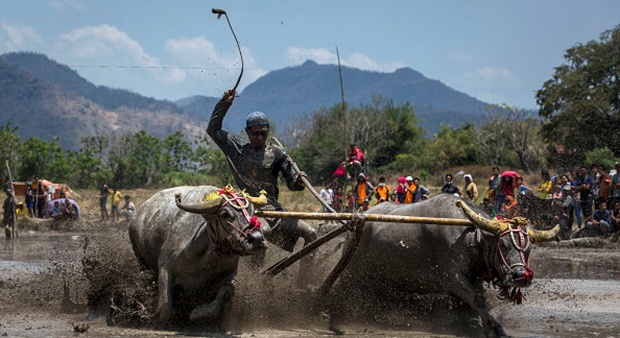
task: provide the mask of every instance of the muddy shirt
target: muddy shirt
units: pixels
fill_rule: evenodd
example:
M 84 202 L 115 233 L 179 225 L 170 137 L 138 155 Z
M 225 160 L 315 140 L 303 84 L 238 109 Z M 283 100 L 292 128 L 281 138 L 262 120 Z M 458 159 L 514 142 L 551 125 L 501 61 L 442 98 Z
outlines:
M 279 194 L 278 181 L 278 174 L 282 173 L 290 190 L 303 190 L 304 186 L 302 182 L 297 183 L 297 176 L 286 152 L 279 146 L 272 144 L 266 144 L 263 149 L 255 149 L 249 142 L 241 140 L 222 129 L 223 119 L 231 104 L 222 99 L 216 104 L 206 131 L 226 156 L 232 172 L 239 187 L 254 196 L 258 196 L 261 190 L 266 191 L 269 203 L 277 210 L 285 210 L 278 201 Z

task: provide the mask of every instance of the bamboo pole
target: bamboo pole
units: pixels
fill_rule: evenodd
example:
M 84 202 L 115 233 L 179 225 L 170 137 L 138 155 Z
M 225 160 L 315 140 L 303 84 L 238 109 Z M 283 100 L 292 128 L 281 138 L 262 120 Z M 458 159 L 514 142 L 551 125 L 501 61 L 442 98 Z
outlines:
M 13 238 L 18 237 L 17 228 L 16 223 L 17 225 L 17 217 L 15 208 L 13 208 L 12 236 Z M 6 160 L 6 165 L 12 190 L 15 197 L 15 188 L 13 182 L 12 174 L 10 169 L 9 162 L 10 161 Z
M 375 221 L 386 222 L 407 223 L 430 224 L 453 226 L 473 226 L 474 224 L 470 221 L 466 219 L 437 218 L 431 217 L 406 216 L 392 215 L 368 214 L 364 214 L 366 221 Z M 260 217 L 275 218 L 292 218 L 318 220 L 351 220 L 356 215 L 353 213 L 317 213 L 295 212 L 267 211 L 265 210 L 256 210 L 255 215 Z

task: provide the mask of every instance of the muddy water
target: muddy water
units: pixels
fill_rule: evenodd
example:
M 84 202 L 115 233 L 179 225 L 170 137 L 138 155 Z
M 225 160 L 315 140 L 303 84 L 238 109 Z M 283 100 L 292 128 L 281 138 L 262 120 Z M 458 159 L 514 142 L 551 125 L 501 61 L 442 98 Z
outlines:
M 325 321 L 307 318 L 304 309 L 306 295 L 296 293 L 286 280 L 294 277 L 294 268 L 271 281 L 265 281 L 251 274 L 242 264 L 237 292 L 231 329 L 226 333 L 215 333 L 196 328 L 148 329 L 143 326 L 107 325 L 103 315 L 87 321 L 88 311 L 86 306 L 90 284 L 83 274 L 82 258 L 98 243 L 110 242 L 94 251 L 100 255 L 111 255 L 113 261 L 132 260 L 131 253 L 123 228 L 95 235 L 87 232 L 60 233 L 54 232 L 23 232 L 17 240 L 1 240 L 0 245 L 0 335 L 27 337 L 74 337 L 73 324 L 89 325 L 87 336 L 91 337 L 162 336 L 180 335 L 230 337 L 303 337 L 332 336 Z M 517 306 L 496 300 L 493 290 L 488 290 L 488 300 L 493 313 L 511 335 L 518 337 L 620 337 L 620 247 L 612 245 L 602 249 L 535 247 L 530 261 L 535 272 L 534 285 L 525 292 L 526 300 L 523 305 Z M 412 337 L 443 336 L 426 332 L 420 324 L 409 318 L 400 319 L 399 326 L 366 324 L 344 327 L 346 336 L 387 337 Z M 110 273 L 122 275 L 123 271 L 115 267 Z M 320 260 L 334 252 L 327 248 Z M 133 265 L 125 264 L 125 269 L 133 269 Z M 238 322 L 234 322 L 235 318 L 243 318 Z

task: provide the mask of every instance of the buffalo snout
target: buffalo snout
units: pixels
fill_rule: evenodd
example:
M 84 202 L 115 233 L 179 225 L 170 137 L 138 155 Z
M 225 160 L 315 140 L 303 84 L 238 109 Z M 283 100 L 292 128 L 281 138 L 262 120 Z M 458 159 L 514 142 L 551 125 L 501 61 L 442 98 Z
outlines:
M 267 247 L 266 239 L 264 237 L 261 231 L 257 229 L 255 229 L 246 237 L 244 245 L 245 246 L 244 255 L 254 255 L 264 251 Z
M 506 278 L 509 279 L 504 283 L 512 287 L 527 287 L 531 285 L 533 277 L 533 271 L 529 267 L 525 266 L 517 266 L 512 268 L 512 272 L 507 274 Z

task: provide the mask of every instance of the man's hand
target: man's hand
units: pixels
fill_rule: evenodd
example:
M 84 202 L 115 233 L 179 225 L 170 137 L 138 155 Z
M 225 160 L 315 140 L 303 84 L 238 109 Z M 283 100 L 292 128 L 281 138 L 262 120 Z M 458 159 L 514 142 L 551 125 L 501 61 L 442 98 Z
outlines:
M 225 91 L 223 95 L 223 99 L 229 103 L 233 104 L 231 103 L 233 102 L 235 97 L 236 91 L 231 89 L 232 90 L 229 90 Z
M 300 186 L 305 186 L 305 184 L 303 181 L 303 179 L 306 179 L 307 181 L 307 175 L 304 171 L 300 171 L 296 178 L 296 184 Z

